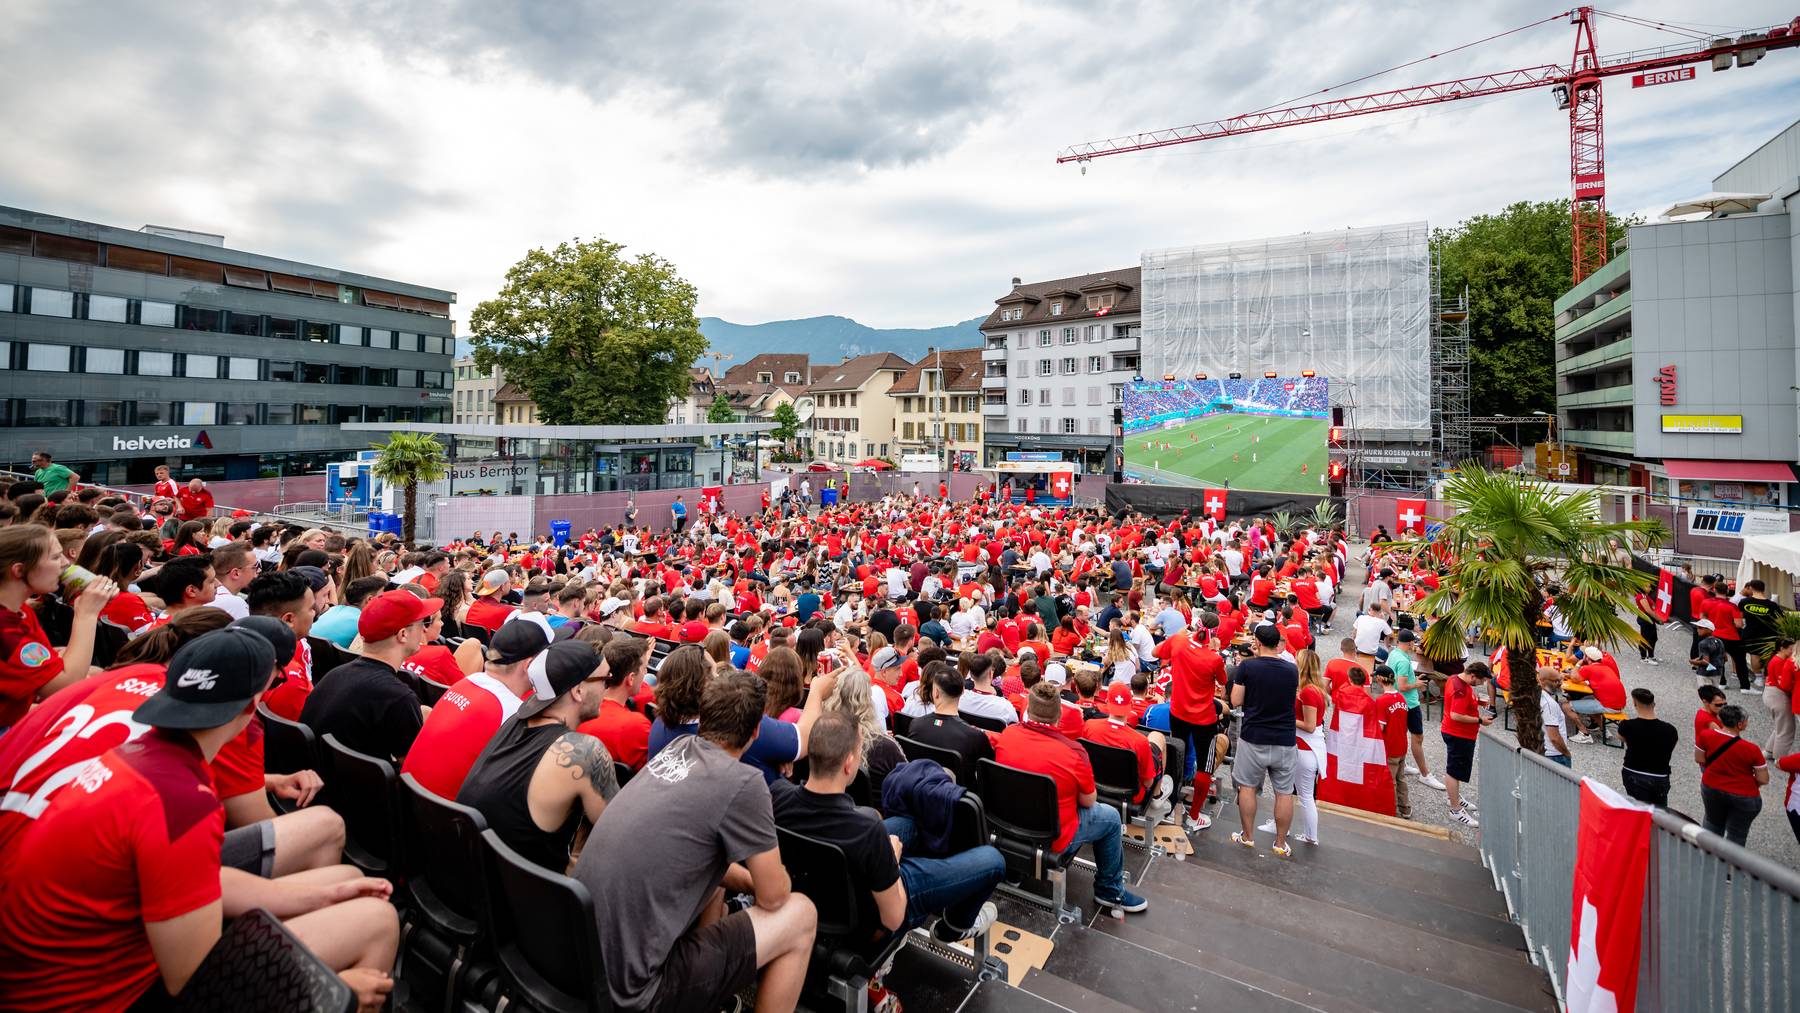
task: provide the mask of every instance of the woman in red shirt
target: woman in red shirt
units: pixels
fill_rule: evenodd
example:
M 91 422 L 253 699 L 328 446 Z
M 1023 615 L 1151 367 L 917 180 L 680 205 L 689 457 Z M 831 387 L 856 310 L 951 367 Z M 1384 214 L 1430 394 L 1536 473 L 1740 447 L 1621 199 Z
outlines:
M 1749 827 L 1763 807 L 1759 789 L 1771 779 L 1762 748 L 1742 737 L 1749 718 L 1741 706 L 1727 705 L 1718 711 L 1717 722 L 1724 730 L 1705 729 L 1698 734 L 1694 750 L 1695 761 L 1702 769 L 1703 827 L 1740 846 L 1745 843 Z
M 1322 663 L 1316 652 L 1306 649 L 1295 655 L 1299 678 L 1295 708 L 1297 757 L 1295 772 L 1295 840 L 1312 845 L 1318 845 L 1318 815 L 1314 795 L 1316 781 L 1324 771 L 1326 749 L 1322 733 L 1327 713 L 1327 687 L 1322 675 Z
M 1056 656 L 1069 656 L 1081 642 L 1081 637 L 1075 626 L 1075 622 L 1073 616 L 1065 616 L 1060 619 L 1058 627 L 1052 637 L 1051 644 L 1053 652 Z

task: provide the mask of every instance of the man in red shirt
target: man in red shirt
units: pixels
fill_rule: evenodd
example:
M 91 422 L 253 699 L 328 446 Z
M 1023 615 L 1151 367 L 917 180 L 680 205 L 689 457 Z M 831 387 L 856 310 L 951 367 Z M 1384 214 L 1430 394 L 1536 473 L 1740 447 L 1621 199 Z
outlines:
M 1094 846 L 1096 904 L 1134 914 L 1148 909 L 1146 900 L 1124 888 L 1122 869 L 1122 828 L 1119 810 L 1099 804 L 1091 764 L 1084 750 L 1055 728 L 1063 705 L 1056 684 L 1045 681 L 1034 685 L 1027 696 L 1026 721 L 1008 727 L 995 740 L 996 760 L 1003 765 L 1050 776 L 1056 785 L 1060 832 L 1051 847 L 1060 852 L 1068 852 L 1090 843 Z
M 1203 642 L 1197 643 L 1189 630 L 1183 630 L 1156 646 L 1154 653 L 1170 669 L 1170 733 L 1183 743 L 1189 755 L 1197 757 L 1192 797 L 1183 827 L 1190 832 L 1198 832 L 1210 826 L 1211 820 L 1203 810 L 1211 790 L 1213 744 L 1220 731 L 1216 701 L 1216 688 L 1223 684 L 1225 676 L 1223 658 Z M 1201 618 L 1202 625 L 1216 623 L 1216 617 L 1209 614 Z
M 274 683 L 263 698 L 270 711 L 280 717 L 296 721 L 312 688 L 312 649 L 307 640 L 314 618 L 314 592 L 306 575 L 296 570 L 259 575 L 245 589 L 246 604 L 251 614 L 278 618 L 296 634 L 297 644 L 293 658 L 277 676 Z
M 285 919 L 288 929 L 329 967 L 344 971 L 362 1003 L 378 1006 L 393 984 L 386 974 L 398 947 L 398 919 L 386 899 L 392 888 L 385 880 L 325 876 L 306 884 L 277 884 L 220 864 L 223 813 L 206 768 L 207 761 L 249 724 L 255 701 L 273 674 L 275 654 L 268 641 L 246 629 L 224 629 L 205 634 L 175 652 L 163 687 L 138 707 L 130 719 L 151 731 L 82 765 L 48 798 L 45 809 L 8 855 L 8 886 L 0 896 L 0 993 L 11 1010 L 125 1010 L 154 989 L 178 996 L 222 933 L 222 920 L 260 906 Z
M 1602 652 L 1596 646 L 1588 645 L 1584 651 L 1585 662 L 1575 671 L 1576 678 L 1590 687 L 1592 695 L 1571 700 L 1568 707 L 1576 716 L 1581 726 L 1571 740 L 1576 742 L 1591 741 L 1591 732 L 1601 728 L 1604 720 L 1598 720 L 1606 713 L 1618 713 L 1625 710 L 1627 695 L 1616 669 L 1601 662 Z M 1587 722 L 1589 718 L 1597 719 L 1590 728 Z
M 642 618 L 634 621 L 630 624 L 629 629 L 648 636 L 671 640 L 676 638 L 676 630 L 665 614 L 665 602 L 661 596 L 652 595 L 644 600 Z
M 1407 706 L 1404 696 L 1395 689 L 1395 675 L 1386 665 L 1377 665 L 1374 670 L 1376 698 L 1375 711 L 1381 720 L 1386 760 L 1395 789 L 1396 814 L 1405 819 L 1412 818 L 1408 787 L 1402 770 L 1410 745 L 1407 723 Z M 1352 666 L 1346 676 L 1346 684 L 1367 687 L 1368 677 L 1359 666 Z M 1358 675 L 1362 676 L 1362 683 L 1356 682 Z
M 193 478 L 176 497 L 181 518 L 184 522 L 210 517 L 215 504 L 213 495 L 200 478 Z
M 504 597 L 510 587 L 510 576 L 506 570 L 495 568 L 484 573 L 475 597 L 462 622 L 486 629 L 490 634 L 497 632 L 509 614 L 516 610 L 516 606 L 505 602 Z
M 1326 663 L 1324 673 L 1332 696 L 1346 681 L 1351 668 L 1360 667 L 1360 661 L 1354 638 L 1346 637 L 1340 640 L 1340 656 Z
M 1133 798 L 1133 803 L 1146 804 L 1144 818 L 1147 825 L 1155 826 L 1171 808 L 1169 799 L 1173 791 L 1173 782 L 1161 773 L 1166 753 L 1166 740 L 1160 732 L 1140 733 L 1131 724 L 1141 712 L 1134 701 L 1130 686 L 1115 683 L 1097 700 L 1096 705 L 1105 717 L 1091 718 L 1084 722 L 1083 738 L 1099 744 L 1132 750 L 1138 760 L 1138 791 Z
M 154 469 L 155 483 L 153 487 L 153 496 L 161 498 L 176 499 L 179 494 L 179 487 L 172 479 L 170 469 L 167 465 L 159 465 Z
M 625 764 L 635 773 L 647 760 L 651 721 L 633 707 L 633 699 L 639 692 L 651 642 L 642 638 L 614 637 L 603 651 L 606 679 L 599 712 L 595 717 L 580 724 L 577 730 L 600 740 L 614 759 Z
M 443 798 L 454 800 L 471 766 L 503 723 L 517 711 L 521 702 L 533 692 L 528 669 L 533 659 L 549 647 L 549 639 L 538 624 L 524 621 L 504 624 L 486 650 L 484 670 L 461 679 L 448 688 L 427 716 L 404 761 L 401 772 L 412 774 L 421 786 Z
M 1471 782 L 1475 744 L 1480 728 L 1491 723 L 1492 718 L 1482 713 L 1474 692 L 1475 686 L 1489 679 L 1489 670 L 1484 662 L 1471 662 L 1463 671 L 1449 677 L 1445 682 L 1442 719 L 1440 731 L 1446 748 L 1446 762 L 1444 775 L 1452 819 L 1469 826 L 1480 826 L 1475 813 L 1465 805 L 1460 793 L 1461 785 Z

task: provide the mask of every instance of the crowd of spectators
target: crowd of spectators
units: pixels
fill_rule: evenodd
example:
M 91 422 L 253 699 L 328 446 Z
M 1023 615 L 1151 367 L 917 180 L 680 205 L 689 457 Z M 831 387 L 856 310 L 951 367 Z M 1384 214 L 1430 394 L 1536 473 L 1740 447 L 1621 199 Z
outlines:
M 1262 411 L 1323 416 L 1329 411 L 1328 380 L 1317 376 L 1244 379 L 1169 380 L 1137 382 L 1125 385 L 1125 414 L 1127 431 L 1149 428 L 1173 418 L 1190 417 L 1221 411 Z

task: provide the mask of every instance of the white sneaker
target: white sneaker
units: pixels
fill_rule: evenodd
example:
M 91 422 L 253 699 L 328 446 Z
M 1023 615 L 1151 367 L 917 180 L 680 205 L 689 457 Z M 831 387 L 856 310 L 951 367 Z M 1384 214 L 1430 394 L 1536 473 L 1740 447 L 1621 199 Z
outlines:
M 990 929 L 998 919 L 998 909 L 994 903 L 984 903 L 978 914 L 976 922 L 960 939 L 968 939 Z M 940 928 L 945 927 L 946 923 L 941 918 L 938 924 Z M 944 938 L 940 933 L 939 938 Z
M 1200 813 L 1196 816 L 1188 816 L 1183 818 L 1183 830 L 1188 833 L 1196 833 L 1208 829 L 1212 824 L 1212 818 L 1204 813 Z
M 1259 832 L 1274 834 L 1276 830 L 1276 822 L 1272 819 L 1259 825 L 1257 828 Z
M 1754 688 L 1743 688 L 1739 690 L 1740 694 L 1747 695 L 1757 695 L 1760 691 Z
M 1145 804 L 1142 814 L 1145 825 L 1149 827 L 1153 827 L 1161 823 L 1170 812 L 1173 804 L 1166 798 L 1153 798 Z
M 1574 734 L 1569 737 L 1569 741 L 1573 743 L 1587 744 L 1591 744 L 1596 740 L 1589 734 L 1584 732 Z
M 1661 664 L 1660 660 L 1653 658 L 1647 658 L 1649 659 L 1644 659 L 1645 663 L 1652 666 L 1658 666 Z
M 1404 768 L 1405 774 L 1416 776 L 1420 774 L 1420 770 L 1415 764 L 1408 762 Z
M 1477 827 L 1480 825 L 1478 819 L 1465 808 L 1452 811 L 1450 815 L 1451 819 L 1462 824 L 1472 827 Z
M 1443 781 L 1434 774 L 1425 774 L 1419 778 L 1420 782 L 1425 785 L 1440 791 L 1447 791 L 1447 787 Z

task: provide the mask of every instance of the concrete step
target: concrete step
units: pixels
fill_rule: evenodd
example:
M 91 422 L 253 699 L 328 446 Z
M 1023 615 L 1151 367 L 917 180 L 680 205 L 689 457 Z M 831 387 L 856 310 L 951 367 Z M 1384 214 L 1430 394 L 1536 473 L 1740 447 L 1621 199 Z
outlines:
M 1024 990 L 1055 1003 L 1067 1009 L 1087 1013 L 1135 1013 L 1136 1007 L 1119 1002 L 1043 970 L 1034 968 L 1025 975 L 1019 987 Z
M 1188 1013 L 1201 1009 L 1231 1010 L 1240 1013 L 1290 1013 L 1315 1007 L 1308 1000 L 1308 991 L 1275 975 L 1223 961 L 1185 960 L 1144 944 L 1164 942 L 1148 933 L 1134 934 L 1129 924 L 1110 922 L 1106 930 L 1078 929 L 1058 933 L 1056 948 L 1042 970 L 1144 1013 Z

